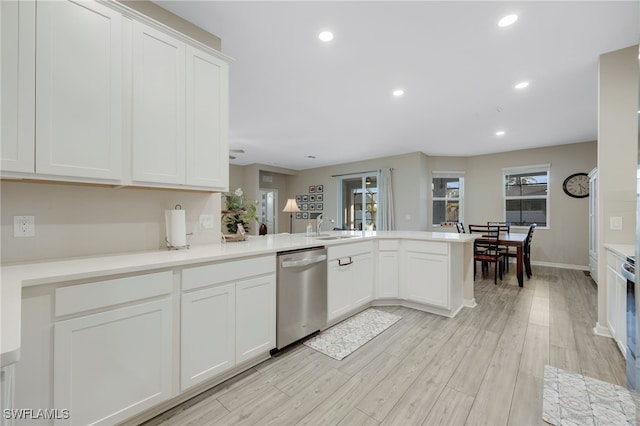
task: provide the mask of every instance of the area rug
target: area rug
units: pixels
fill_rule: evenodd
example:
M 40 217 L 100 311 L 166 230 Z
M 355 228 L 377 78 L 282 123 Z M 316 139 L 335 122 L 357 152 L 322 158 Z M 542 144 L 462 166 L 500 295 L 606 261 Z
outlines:
M 636 411 L 640 400 L 637 394 L 630 391 L 626 388 L 546 365 L 544 372 L 543 407 L 543 421 L 553 425 L 636 425 Z
M 316 350 L 337 360 L 341 360 L 384 331 L 401 319 L 401 316 L 375 309 L 370 308 L 349 318 L 338 324 L 305 341 L 304 345 Z

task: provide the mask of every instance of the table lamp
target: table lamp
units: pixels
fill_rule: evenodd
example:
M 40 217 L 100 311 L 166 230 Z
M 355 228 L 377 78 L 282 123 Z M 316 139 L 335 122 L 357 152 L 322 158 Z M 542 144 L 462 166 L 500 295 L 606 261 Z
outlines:
M 283 210 L 283 212 L 289 212 L 290 214 L 290 233 L 292 233 L 292 224 L 293 212 L 299 212 L 300 210 L 295 199 L 288 199 L 286 204 Z

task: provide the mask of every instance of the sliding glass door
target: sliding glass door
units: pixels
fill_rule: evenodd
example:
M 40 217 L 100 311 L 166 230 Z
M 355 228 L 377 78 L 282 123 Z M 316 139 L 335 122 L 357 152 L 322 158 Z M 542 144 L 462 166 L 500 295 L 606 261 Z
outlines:
M 372 172 L 370 173 L 357 174 L 340 177 L 339 188 L 338 192 L 340 219 L 339 225 L 346 230 L 375 230 L 377 221 L 378 201 L 378 172 Z

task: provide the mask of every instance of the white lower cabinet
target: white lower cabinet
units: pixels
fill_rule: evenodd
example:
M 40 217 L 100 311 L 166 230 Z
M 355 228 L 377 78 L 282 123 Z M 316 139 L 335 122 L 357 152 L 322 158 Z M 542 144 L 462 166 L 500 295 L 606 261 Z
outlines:
M 328 321 L 332 321 L 358 309 L 372 300 L 374 287 L 373 246 L 370 242 L 343 245 L 328 248 Z
M 406 267 L 405 284 L 406 299 L 412 301 L 447 309 L 451 307 L 449 294 L 451 289 L 449 271 L 448 243 L 408 241 L 405 250 L 405 263 Z
M 607 324 L 611 334 L 623 355 L 626 356 L 626 310 L 627 282 L 620 272 L 624 259 L 611 251 L 607 251 L 607 273 L 606 277 L 607 293 Z
M 172 385 L 172 306 L 170 297 L 62 321 L 56 323 L 54 329 L 53 407 L 69 409 L 70 419 L 59 420 L 57 424 L 114 424 L 153 406 L 171 397 Z
M 276 286 L 275 273 L 270 275 L 239 281 L 236 285 L 236 362 L 239 364 L 274 348 L 276 344 L 276 314 L 275 310 L 276 300 Z
M 380 240 L 378 248 L 377 281 L 377 292 L 376 297 L 381 298 L 397 298 L 399 294 L 399 272 L 400 268 L 399 263 L 399 241 L 395 240 Z
M 268 352 L 275 347 L 275 325 L 276 321 L 275 302 L 276 289 L 275 272 L 275 255 L 242 260 L 215 263 L 182 270 L 181 321 L 181 334 L 180 389 L 184 390 L 229 370 L 244 362 Z
M 188 293 L 182 295 L 181 312 L 181 391 L 202 381 L 209 379 L 234 367 L 235 363 L 235 323 L 236 319 L 235 302 L 236 290 L 234 284 L 227 284 Z

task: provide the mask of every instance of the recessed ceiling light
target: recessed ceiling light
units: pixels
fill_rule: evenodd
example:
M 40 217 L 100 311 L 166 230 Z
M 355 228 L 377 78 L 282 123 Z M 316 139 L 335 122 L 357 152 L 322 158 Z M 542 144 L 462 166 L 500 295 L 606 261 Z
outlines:
M 322 31 L 318 36 L 320 40 L 324 42 L 328 42 L 332 40 L 334 37 L 333 33 L 329 31 Z
M 309 155 L 305 157 L 308 159 L 314 159 L 317 157 L 313 155 Z
M 517 83 L 515 86 L 516 89 L 522 89 L 528 87 L 529 83 L 528 81 L 522 81 L 524 82 Z
M 505 133 L 505 131 L 498 131 L 494 134 L 496 134 L 496 136 L 503 136 Z
M 405 93 L 403 89 L 397 89 L 392 92 L 393 96 L 398 97 L 402 96 Z
M 498 22 L 499 27 L 504 27 L 509 26 L 516 22 L 518 18 L 518 16 L 514 14 L 509 15 L 505 16 Z

